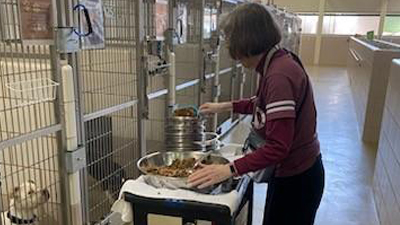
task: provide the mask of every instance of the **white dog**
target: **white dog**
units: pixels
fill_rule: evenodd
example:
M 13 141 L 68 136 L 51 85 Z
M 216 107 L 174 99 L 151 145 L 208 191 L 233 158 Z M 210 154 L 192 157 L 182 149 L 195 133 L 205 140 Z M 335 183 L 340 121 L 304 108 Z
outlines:
M 2 213 L 2 218 L 3 225 L 12 225 L 23 224 L 27 225 L 32 224 L 38 224 L 38 215 L 37 215 L 39 207 L 49 201 L 50 195 L 49 191 L 46 189 L 39 189 L 34 181 L 28 181 L 19 186 L 14 188 L 14 192 L 12 193 L 12 197 L 10 201 L 10 206 L 8 211 Z

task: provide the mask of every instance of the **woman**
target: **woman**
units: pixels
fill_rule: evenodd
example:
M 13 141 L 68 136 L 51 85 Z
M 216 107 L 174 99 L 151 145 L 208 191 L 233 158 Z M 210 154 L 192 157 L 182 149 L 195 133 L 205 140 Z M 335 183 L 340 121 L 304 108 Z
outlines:
M 232 58 L 239 61 L 247 68 L 255 69 L 261 77 L 257 95 L 253 98 L 233 102 L 217 103 L 206 103 L 200 107 L 201 113 L 206 114 L 219 113 L 232 110 L 237 113 L 246 114 L 253 114 L 252 126 L 255 131 L 266 140 L 266 144 L 229 165 L 215 165 L 205 166 L 189 177 L 189 184 L 194 187 L 203 188 L 223 181 L 233 176 L 239 176 L 268 167 L 275 166 L 275 170 L 268 187 L 263 225 L 308 225 L 314 223 L 315 216 L 321 200 L 324 186 L 324 169 L 322 163 L 318 138 L 316 132 L 316 112 L 311 85 L 306 73 L 297 57 L 285 50 L 279 49 L 277 46 L 281 40 L 281 35 L 279 29 L 268 10 L 262 5 L 254 3 L 240 5 L 222 21 L 221 26 Z

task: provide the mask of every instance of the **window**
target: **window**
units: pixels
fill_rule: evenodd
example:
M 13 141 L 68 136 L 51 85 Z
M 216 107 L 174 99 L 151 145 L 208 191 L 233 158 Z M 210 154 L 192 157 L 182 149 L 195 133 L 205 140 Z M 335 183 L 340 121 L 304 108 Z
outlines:
M 316 34 L 317 32 L 318 20 L 318 16 L 316 15 L 299 15 L 302 21 L 302 33 L 307 34 Z
M 400 15 L 397 15 L 393 16 L 387 16 L 385 19 L 385 21 L 383 35 L 388 36 L 400 36 Z
M 324 17 L 323 26 L 323 34 L 349 35 L 360 34 L 366 34 L 367 32 L 372 30 L 378 33 L 379 24 L 380 16 L 362 16 L 356 15 L 358 16 L 350 15 L 329 15 Z
M 320 0 L 276 0 L 271 2 L 273 3 L 271 4 L 275 4 L 280 8 L 285 8 L 289 11 L 296 12 L 318 12 L 319 10 L 319 6 Z M 263 2 L 267 2 L 266 0 Z

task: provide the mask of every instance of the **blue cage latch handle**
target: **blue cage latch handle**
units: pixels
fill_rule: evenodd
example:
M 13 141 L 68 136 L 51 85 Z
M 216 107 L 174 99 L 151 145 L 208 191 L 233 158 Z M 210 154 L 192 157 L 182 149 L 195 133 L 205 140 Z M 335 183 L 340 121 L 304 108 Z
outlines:
M 90 16 L 89 11 L 86 7 L 85 5 L 81 4 L 77 4 L 73 9 L 74 11 L 81 10 L 85 13 L 84 14 L 88 28 L 88 31 L 86 33 L 82 33 L 78 30 L 75 28 L 74 27 L 74 32 L 80 37 L 86 37 L 93 33 L 93 29 L 91 20 Z

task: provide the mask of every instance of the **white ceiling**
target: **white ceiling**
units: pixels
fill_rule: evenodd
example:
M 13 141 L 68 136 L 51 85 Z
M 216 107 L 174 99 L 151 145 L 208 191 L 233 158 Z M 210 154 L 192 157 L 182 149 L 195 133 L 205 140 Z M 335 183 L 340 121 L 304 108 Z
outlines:
M 361 13 L 380 13 L 381 9 L 381 5 L 383 0 L 325 0 L 325 12 L 338 12 Z M 275 0 L 274 3 L 280 7 L 284 7 L 291 11 L 298 12 L 317 12 L 319 8 L 320 0 Z M 388 0 L 388 12 L 396 12 L 400 13 L 400 0 Z
M 326 0 L 325 11 L 328 12 L 349 12 L 368 13 L 380 13 L 381 9 L 381 0 Z
M 388 12 L 391 13 L 400 13 L 400 0 L 387 0 L 389 1 L 388 4 Z
M 288 9 L 289 11 L 300 12 L 317 12 L 319 8 L 319 4 L 320 0 L 275 0 L 274 3 L 280 7 L 284 7 Z

